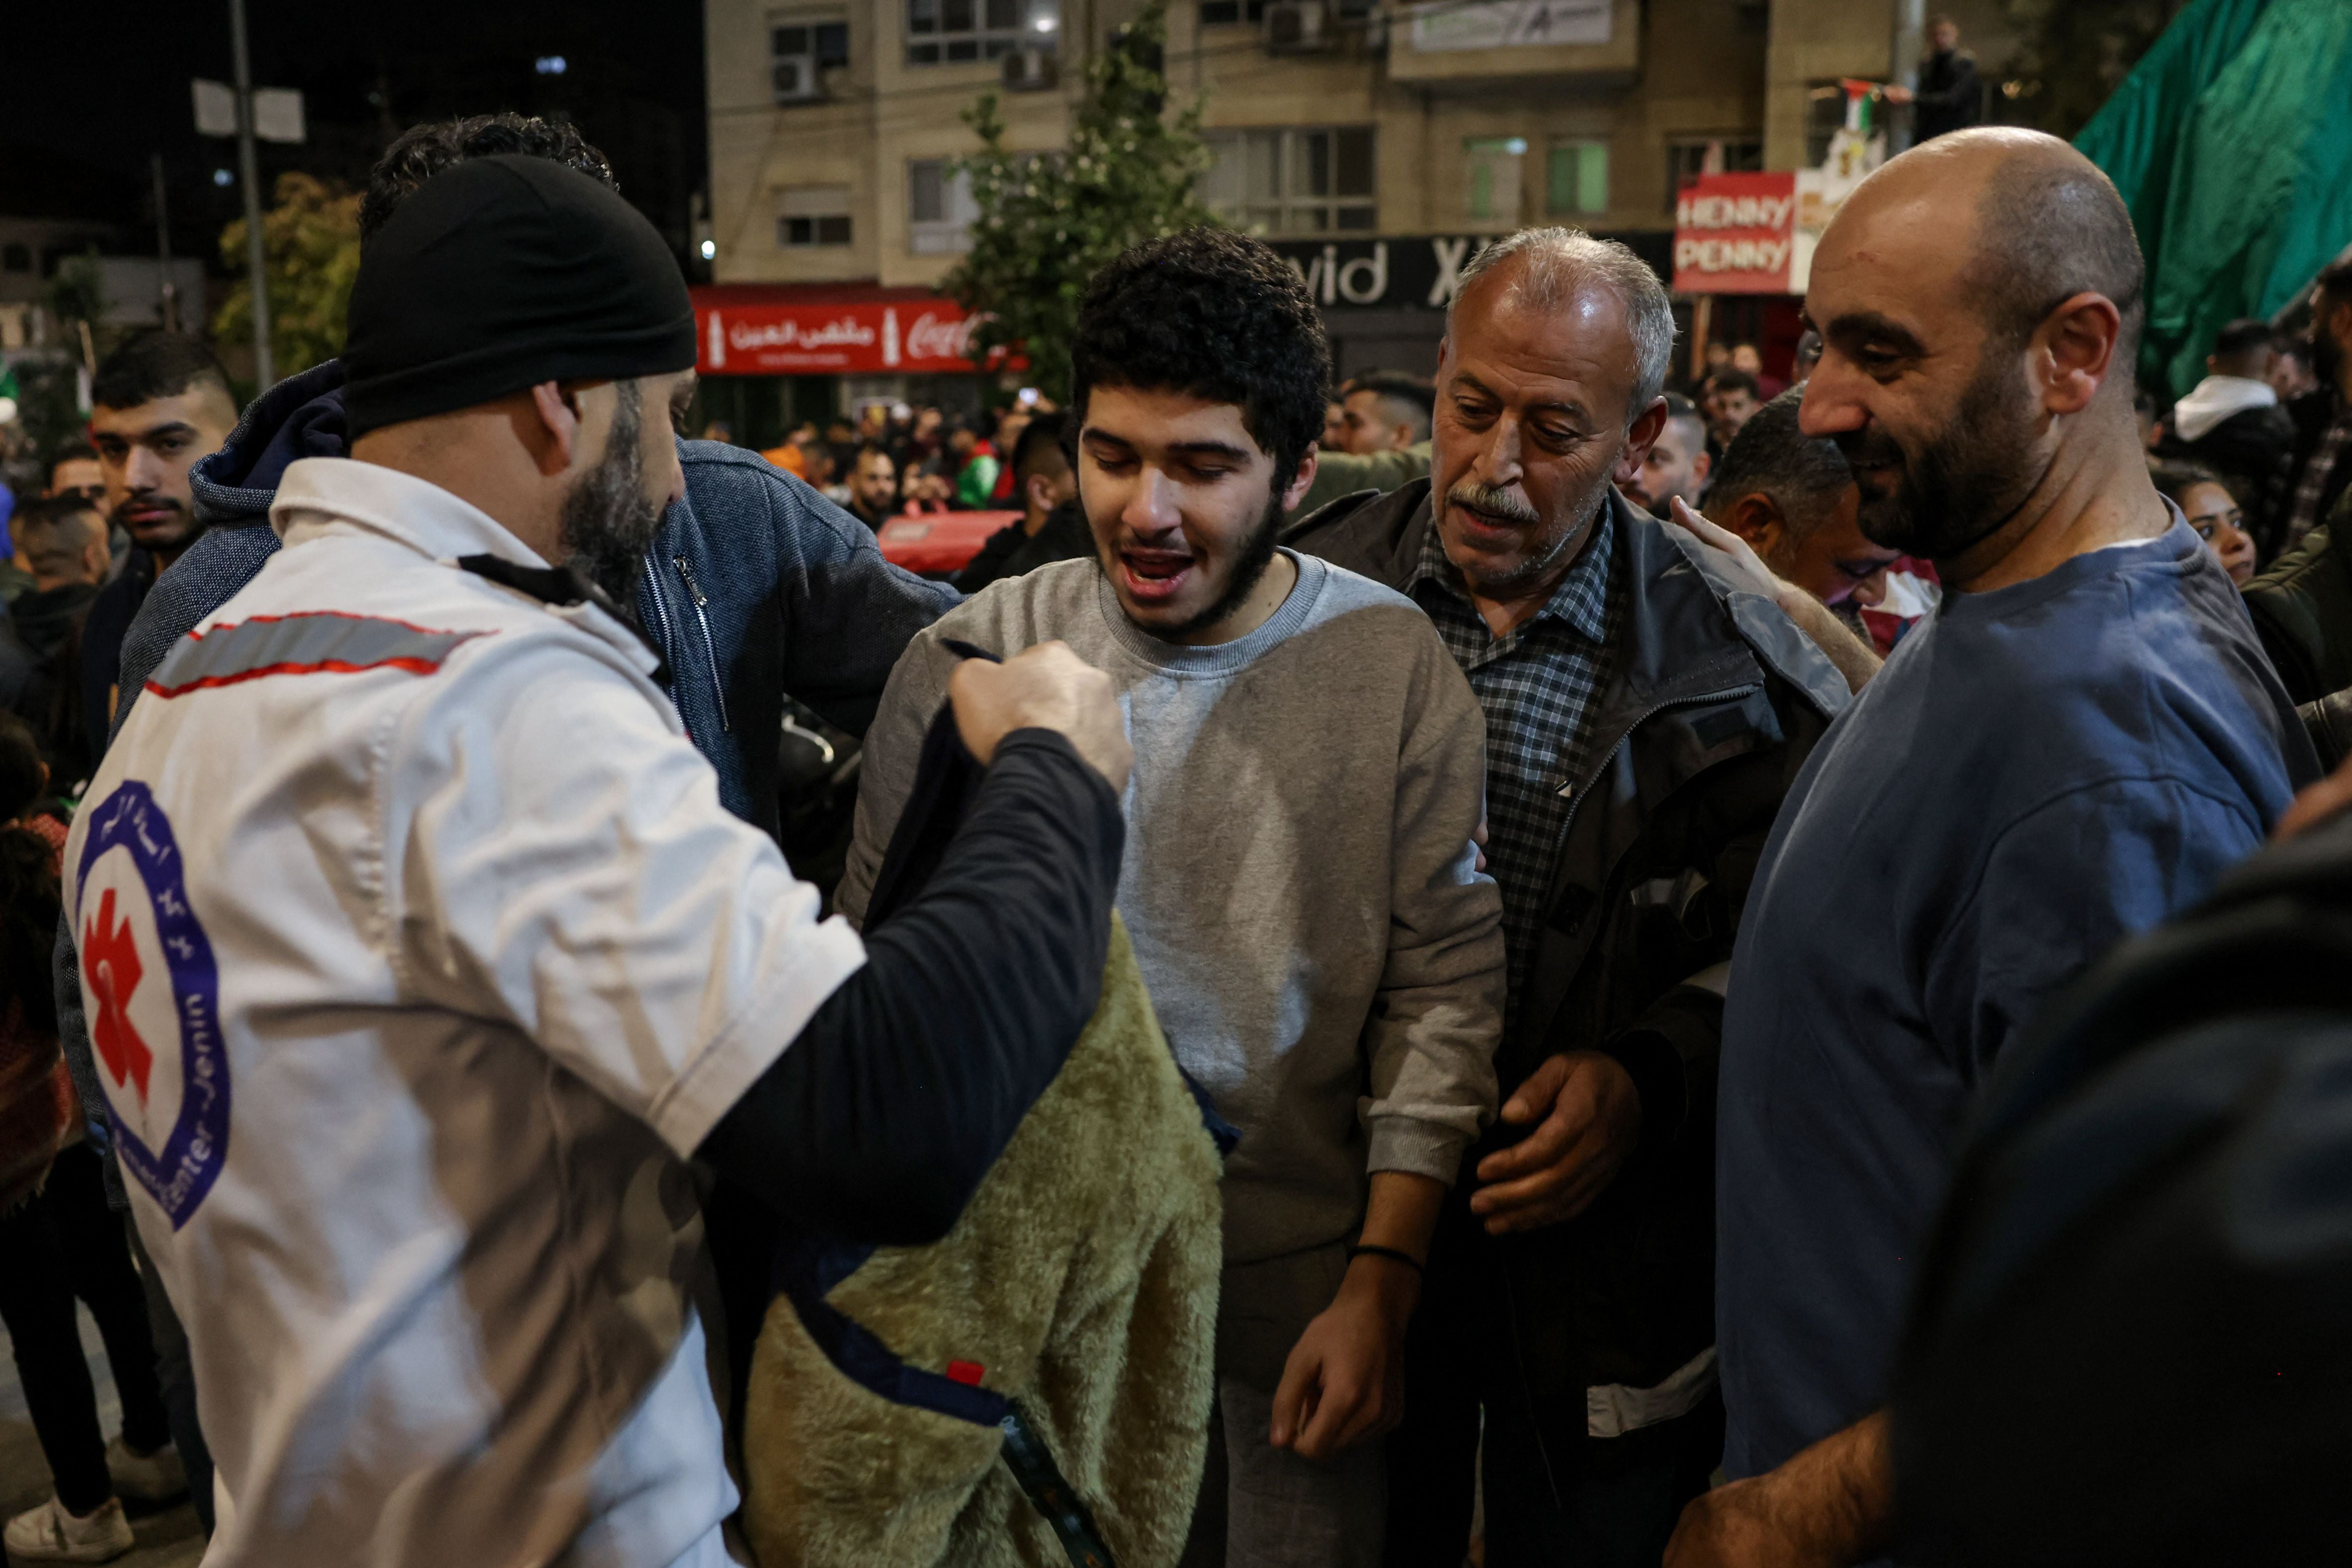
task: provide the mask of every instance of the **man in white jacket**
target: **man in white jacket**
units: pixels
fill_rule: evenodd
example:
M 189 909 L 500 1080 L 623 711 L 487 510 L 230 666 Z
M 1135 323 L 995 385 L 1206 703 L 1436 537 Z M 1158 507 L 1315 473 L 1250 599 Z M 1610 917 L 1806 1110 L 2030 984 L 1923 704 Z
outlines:
M 2158 456 L 2198 462 L 2220 474 L 2244 511 L 2264 563 L 2281 548 L 2279 522 L 2262 513 L 2268 483 L 2294 437 L 2294 424 L 2267 377 L 2277 350 L 2274 334 L 2266 321 L 2251 318 L 2233 321 L 2221 330 L 2207 360 L 2207 375 L 2174 406 Z

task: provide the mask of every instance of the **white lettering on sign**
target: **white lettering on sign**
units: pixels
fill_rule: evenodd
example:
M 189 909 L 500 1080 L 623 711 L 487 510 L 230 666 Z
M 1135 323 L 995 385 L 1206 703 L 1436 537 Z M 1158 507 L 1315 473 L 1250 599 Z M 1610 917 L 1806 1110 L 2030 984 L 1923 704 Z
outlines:
M 726 343 L 719 312 L 715 310 L 709 313 L 707 337 L 709 364 L 714 369 L 724 368 L 726 362 Z
M 765 325 L 750 325 L 740 321 L 728 328 L 727 342 L 737 351 L 769 349 L 810 349 L 847 346 L 870 347 L 876 342 L 876 329 L 860 324 L 854 316 L 843 316 L 811 328 L 794 317 Z
M 1388 253 L 1386 242 L 1375 242 L 1372 256 L 1354 258 L 1337 268 L 1336 284 L 1339 297 L 1353 304 L 1369 305 L 1379 303 L 1385 295 L 1388 279 Z
M 1675 248 L 1675 267 L 1679 270 L 1710 273 L 1739 271 L 1778 272 L 1786 265 L 1791 247 L 1790 239 L 1741 238 L 1736 240 L 1678 238 Z
M 1453 300 L 1458 287 L 1461 269 L 1467 259 L 1475 239 L 1468 237 L 1433 238 L 1431 242 L 1436 266 L 1436 273 L 1425 302 L 1432 308 L 1449 306 Z
M 905 338 L 905 355 L 911 360 L 940 359 L 961 359 L 966 357 L 970 333 L 976 319 L 940 317 L 929 311 L 920 314 L 907 331 Z
M 1684 195 L 1677 202 L 1677 227 L 1687 229 L 1781 229 L 1788 226 L 1795 204 L 1794 197 L 1702 195 Z

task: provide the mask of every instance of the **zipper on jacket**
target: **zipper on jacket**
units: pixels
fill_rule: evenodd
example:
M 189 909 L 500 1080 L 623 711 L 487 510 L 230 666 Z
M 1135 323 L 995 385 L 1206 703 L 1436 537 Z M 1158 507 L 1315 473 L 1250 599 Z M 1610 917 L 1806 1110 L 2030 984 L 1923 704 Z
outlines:
M 1580 785 L 1571 782 L 1570 808 L 1560 831 L 1563 842 L 1582 803 L 1637 729 L 1659 713 L 1675 708 L 1727 700 L 1735 697 L 1744 697 L 1762 689 L 1759 681 L 1750 681 L 1718 691 L 1674 698 L 1659 701 L 1643 710 L 1622 731 L 1612 746 Z
M 645 556 L 645 584 L 654 596 L 654 619 L 661 627 L 661 657 L 670 667 L 670 703 L 677 703 L 677 639 L 670 629 L 670 605 L 661 603 L 661 569 L 654 565 L 654 556 L 651 549 Z M 678 724 L 687 724 L 687 742 L 694 738 L 694 726 L 687 723 L 687 709 L 679 708 L 677 714 Z
M 708 599 L 697 582 L 687 557 L 681 555 L 672 558 L 694 609 L 712 675 L 722 731 L 732 731 L 724 695 L 724 680 L 716 657 L 715 645 L 707 616 Z

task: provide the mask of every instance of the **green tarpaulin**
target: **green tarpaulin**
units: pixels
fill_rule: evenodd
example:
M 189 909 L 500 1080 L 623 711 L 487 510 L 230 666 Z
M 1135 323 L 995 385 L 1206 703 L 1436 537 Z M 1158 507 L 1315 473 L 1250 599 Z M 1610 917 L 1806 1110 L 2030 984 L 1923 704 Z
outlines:
M 2215 331 L 2232 318 L 2273 315 L 2352 240 L 2352 0 L 2199 0 L 2182 12 L 2075 142 L 2114 180 L 2130 208 L 2148 265 L 2148 320 L 2141 369 L 2147 381 L 2183 394 L 2200 378 Z

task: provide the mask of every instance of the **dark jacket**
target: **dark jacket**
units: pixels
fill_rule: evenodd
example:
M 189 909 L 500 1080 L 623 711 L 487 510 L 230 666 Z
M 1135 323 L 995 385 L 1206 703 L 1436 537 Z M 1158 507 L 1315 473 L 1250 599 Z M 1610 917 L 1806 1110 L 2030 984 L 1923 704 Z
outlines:
M 2309 462 L 2342 405 L 2335 387 L 2324 385 L 2284 405 L 2294 429 L 2287 458 L 2275 472 L 2264 511 L 2273 519 L 2283 542 L 2294 511 L 2295 495 Z M 2352 451 L 2338 458 L 2326 481 L 2315 517 L 2327 520 L 2352 482 Z
M 2241 506 L 2263 561 L 2273 559 L 2284 542 L 2285 514 L 2272 515 L 2268 502 L 2273 481 L 2296 437 L 2296 426 L 2284 406 L 2275 405 L 2243 410 L 2224 419 L 2195 441 L 2184 440 L 2177 432 L 2168 431 L 2157 452 L 2160 458 L 2187 460 L 2210 468 L 2222 479 Z
M 1922 62 L 1915 102 L 1915 142 L 1979 123 L 1983 116 L 1982 87 L 1974 56 L 1965 51 L 1955 50 L 1934 54 Z
M 719 443 L 679 441 L 687 496 L 668 510 L 640 570 L 635 605 L 640 621 L 667 658 L 668 689 L 693 742 L 717 770 L 722 804 L 772 835 L 778 831 L 777 753 L 787 691 L 840 729 L 860 735 L 870 722 L 889 671 L 911 637 L 960 600 L 956 593 L 885 563 L 869 530 L 807 486 L 751 452 Z M 279 384 L 253 405 L 226 447 L 196 464 L 191 478 L 199 516 L 212 527 L 165 576 L 123 646 L 122 679 L 134 691 L 173 644 L 247 583 L 279 546 L 267 512 L 285 467 L 302 456 L 341 455 L 341 364 L 332 361 Z
M 143 548 L 131 549 L 122 573 L 99 590 L 88 607 L 81 630 L 78 677 L 81 722 L 90 741 L 92 766 L 104 751 L 103 739 L 110 734 L 112 717 L 126 707 L 135 689 L 117 697 L 117 673 L 131 626 L 137 618 L 156 579 L 153 559 Z
M 8 617 L 0 621 L 0 705 L 30 723 L 60 790 L 85 777 L 90 769 L 79 672 L 82 622 L 100 590 L 96 584 L 70 584 L 51 589 L 27 591 L 15 601 Z
M 1012 523 L 993 533 L 953 580 L 953 584 L 962 595 L 975 594 L 995 581 L 1020 576 L 1054 562 L 1093 556 L 1095 550 L 1093 537 L 1079 504 L 1074 500 L 1061 503 L 1050 512 L 1034 536 L 1023 533 L 1020 522 Z
M 2246 585 L 2242 595 L 2262 642 L 2291 700 L 2298 704 L 2315 701 L 2352 684 L 2352 502 L 2340 502 L 2326 522 L 2308 532 L 2302 542 Z
M 1826 658 L 1766 598 L 1738 590 L 1713 552 L 1634 510 L 1612 490 L 1615 580 L 1623 597 L 1620 638 L 1596 701 L 1594 734 L 1550 885 L 1551 915 L 1496 1068 L 1507 1091 L 1557 1051 L 1599 1047 L 1623 1061 L 1643 1099 L 1643 1145 L 1605 1195 L 1576 1221 L 1488 1246 L 1507 1286 L 1492 1302 L 1533 1405 L 1583 1433 L 1588 1386 L 1654 1387 L 1713 1343 L 1713 1100 L 1720 1043 L 1720 979 L 1709 971 L 1728 962 L 1740 909 L 1781 798 L 1849 691 Z M 1427 479 L 1384 496 L 1347 497 L 1298 524 L 1286 538 L 1293 546 L 1402 589 L 1433 523 Z M 1497 1130 L 1465 1160 L 1465 1172 L 1525 1130 Z

